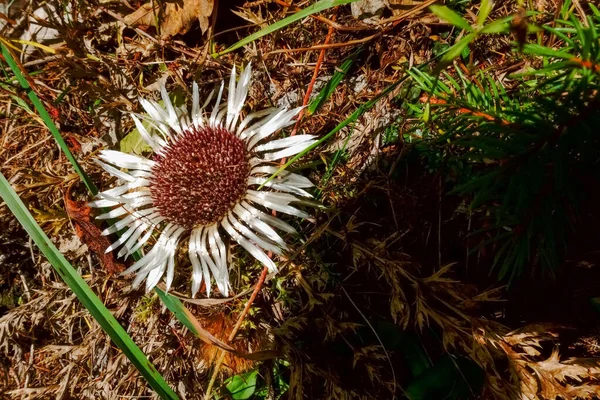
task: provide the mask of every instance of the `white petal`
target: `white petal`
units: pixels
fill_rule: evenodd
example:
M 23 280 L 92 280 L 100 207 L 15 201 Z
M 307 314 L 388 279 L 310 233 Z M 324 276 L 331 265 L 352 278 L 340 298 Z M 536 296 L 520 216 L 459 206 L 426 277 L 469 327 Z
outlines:
M 152 228 L 148 230 L 144 236 L 140 239 L 139 240 L 136 245 L 129 249 L 127 255 L 130 255 L 134 253 L 143 246 L 145 245 L 150 238 L 153 233 L 154 233 L 154 227 L 155 229 L 154 225 Z
M 136 178 L 132 176 L 127 173 L 120 170 L 114 167 L 104 163 L 98 159 L 94 159 L 94 162 L 100 166 L 107 172 L 111 175 L 128 182 L 133 182 Z
M 101 233 L 105 236 L 114 233 L 122 229 L 128 225 L 132 222 L 142 218 L 143 217 L 151 214 L 155 210 L 152 208 L 143 210 L 135 211 L 126 217 L 118 221 L 114 224 Z
M 238 218 L 250 226 L 255 230 L 279 245 L 281 248 L 286 249 L 287 247 L 285 243 L 281 237 L 276 233 L 277 232 L 264 222 L 257 218 L 252 212 L 238 204 L 234 207 L 233 211 Z
M 244 201 L 239 204 L 250 212 L 254 216 L 273 227 L 280 230 L 290 234 L 297 234 L 297 231 L 292 226 L 285 222 L 273 216 L 263 212 L 259 210 L 255 207 L 248 203 Z
M 149 271 L 146 280 L 146 292 L 150 291 L 158 284 L 164 273 L 167 266 L 166 260 L 163 260 L 157 267 Z
M 247 198 L 254 202 L 271 209 L 291 215 L 293 215 L 302 218 L 309 218 L 308 214 L 291 206 L 287 205 L 291 202 L 299 200 L 293 196 L 282 193 L 263 192 L 259 192 L 251 190 L 247 190 Z
M 246 138 L 248 135 L 244 130 L 249 123 L 253 120 L 267 115 L 271 115 L 273 116 L 278 112 L 277 108 L 272 107 L 255 112 L 249 114 L 245 117 L 237 128 L 236 133 L 239 137 Z M 260 121 L 248 129 L 249 132 L 255 130 L 267 121 Z M 269 120 L 266 117 L 265 120 Z
M 142 106 L 146 112 L 150 117 L 150 119 L 154 121 L 159 124 L 166 124 L 168 119 L 168 115 L 160 105 L 156 102 L 140 98 L 139 101 Z
M 212 127 L 216 127 L 218 122 L 216 118 L 218 113 L 221 99 L 224 87 L 225 82 L 223 81 L 221 84 L 217 97 L 215 107 L 214 107 L 209 120 L 209 125 Z
M 119 151 L 109 150 L 100 150 L 100 158 L 105 161 L 112 164 L 116 165 L 122 168 L 133 169 L 138 169 L 147 171 L 151 172 L 152 167 L 156 164 L 154 161 L 130 154 L 124 153 Z
M 106 213 L 100 215 L 95 218 L 98 219 L 103 220 L 106 219 L 110 219 L 118 217 L 131 212 L 133 211 L 128 209 L 124 206 L 120 206 L 122 207 L 116 208 Z
M 165 106 L 167 114 L 167 119 L 166 121 L 171 128 L 178 133 L 181 133 L 181 127 L 179 123 L 179 119 L 168 94 L 165 86 L 163 81 L 160 86 L 161 94 L 164 106 Z
M 209 244 L 211 248 L 211 253 L 216 261 L 217 266 L 219 269 L 219 275 L 215 278 L 217 285 L 223 296 L 227 297 L 229 294 L 229 275 L 227 267 L 227 262 L 225 246 L 218 232 L 218 226 L 214 225 L 208 229 L 208 234 Z
M 282 254 L 281 249 L 275 245 L 270 243 L 263 239 L 259 237 L 239 221 L 230 213 L 227 217 L 230 224 L 240 233 L 249 240 L 263 249 L 274 253 L 279 255 Z
M 125 233 L 124 233 L 113 243 L 105 250 L 105 254 L 117 248 L 127 240 L 136 231 L 138 227 L 137 225 L 132 225 L 134 226 L 129 227 Z
M 135 230 L 135 231 L 119 251 L 116 257 L 121 257 L 129 255 L 129 250 L 139 238 L 149 227 L 146 223 L 141 223 Z
M 297 154 L 302 152 L 308 148 L 308 147 L 317 142 L 317 140 L 308 140 L 310 141 L 303 142 L 282 150 L 276 152 L 263 154 L 262 158 L 266 161 L 272 161 Z
M 281 183 L 275 179 L 275 180 L 266 181 L 269 179 L 265 177 L 248 177 L 248 185 L 255 185 L 259 186 L 261 185 L 285 192 L 292 193 L 301 196 L 312 198 L 312 195 L 304 190 L 296 187 L 292 185 Z
M 133 119 L 137 129 L 143 139 L 147 144 L 151 146 L 154 151 L 157 151 L 161 147 L 157 142 L 147 130 L 142 123 L 136 116 L 135 114 L 131 114 L 132 119 Z
M 312 182 L 306 177 L 302 175 L 283 170 L 275 177 L 281 180 L 277 182 L 279 182 L 295 186 L 301 188 L 309 188 L 314 186 Z M 278 171 L 280 167 L 276 166 L 264 165 L 259 166 L 255 167 L 251 170 L 251 175 L 260 174 L 272 175 Z
M 99 199 L 88 203 L 88 206 L 96 208 L 100 208 L 116 206 L 121 204 L 120 202 L 104 199 Z
M 195 128 L 199 128 L 203 126 L 203 120 L 199 103 L 199 93 L 198 84 L 195 82 L 193 82 L 192 99 L 192 122 Z
M 257 144 L 262 140 L 279 130 L 284 128 L 294 123 L 293 118 L 302 110 L 302 106 L 291 110 L 286 111 L 274 118 L 266 124 L 261 127 L 249 140 L 247 147 L 248 150 L 250 150 Z
M 270 272 L 277 272 L 277 268 L 273 261 L 264 253 L 241 235 L 232 227 L 225 218 L 222 222 L 223 228 L 227 231 L 233 240 L 234 240 L 250 253 L 254 257 L 260 262 L 267 267 Z
M 136 261 L 133 265 L 123 272 L 122 275 L 126 275 L 132 273 L 145 267 L 150 264 L 150 265 L 158 259 L 157 255 L 163 252 L 167 242 L 171 234 L 177 227 L 172 224 L 168 224 L 161 233 L 159 238 L 155 244 L 150 251 L 150 252 L 143 256 L 140 260 Z
M 227 106 L 226 129 L 230 129 L 230 124 L 233 118 L 235 112 L 236 90 L 236 69 L 235 64 L 232 69 L 231 76 L 229 82 L 228 98 L 227 102 Z
M 307 142 L 316 138 L 314 135 L 297 135 L 279 139 L 270 141 L 264 144 L 257 146 L 255 149 L 256 152 L 269 151 L 289 147 L 300 143 Z
M 195 297 L 199 290 L 202 282 L 202 273 L 201 264 L 198 255 L 199 250 L 196 244 L 196 236 L 200 234 L 201 228 L 196 228 L 191 232 L 189 240 L 188 249 L 188 253 L 190 260 L 192 264 L 192 283 L 191 287 L 192 297 Z M 210 285 L 210 281 L 206 282 L 207 286 Z

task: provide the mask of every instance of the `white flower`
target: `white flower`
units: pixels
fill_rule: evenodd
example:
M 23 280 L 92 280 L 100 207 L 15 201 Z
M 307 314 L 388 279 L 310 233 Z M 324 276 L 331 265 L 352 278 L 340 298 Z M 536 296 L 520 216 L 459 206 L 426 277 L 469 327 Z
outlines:
M 198 292 L 204 279 L 208 296 L 213 278 L 222 295 L 228 296 L 229 282 L 226 247 L 221 236 L 224 232 L 273 272 L 278 270 L 265 251 L 280 254 L 287 247 L 276 230 L 291 233 L 296 232 L 290 225 L 272 216 L 267 209 L 303 218 L 309 215 L 290 204 L 299 200 L 297 196 L 312 197 L 304 189 L 314 186 L 307 178 L 296 173 L 284 172 L 268 183 L 266 179 L 279 168 L 273 161 L 300 153 L 316 141 L 313 135 L 301 135 L 272 140 L 268 139 L 279 130 L 292 124 L 300 109 L 268 109 L 251 113 L 242 118 L 242 110 L 248 91 L 252 69 L 248 65 L 236 84 L 235 66 L 230 79 L 226 102 L 221 102 L 225 82 L 221 85 L 214 108 L 209 114 L 205 109 L 213 94 L 201 106 L 197 84 L 193 85 L 192 110 L 173 107 L 165 87 L 161 85 L 163 107 L 157 102 L 139 99 L 148 115 L 131 115 L 142 137 L 155 151 L 151 159 L 111 150 L 102 150 L 97 162 L 106 171 L 120 180 L 120 185 L 98 194 L 99 199 L 89 204 L 94 207 L 114 207 L 97 219 L 121 219 L 102 233 L 108 235 L 125 229 L 125 233 L 106 250 L 110 251 L 119 248 L 118 256 L 128 256 L 145 246 L 156 231 L 158 237 L 150 250 L 123 273 L 137 273 L 133 283 L 134 288 L 146 279 L 146 290 L 152 290 L 166 273 L 167 291 L 174 278 L 175 254 L 181 241 L 189 236 L 188 252 L 192 267 L 192 296 Z M 141 119 L 147 122 L 148 129 L 142 124 Z M 266 190 L 258 190 L 262 184 Z

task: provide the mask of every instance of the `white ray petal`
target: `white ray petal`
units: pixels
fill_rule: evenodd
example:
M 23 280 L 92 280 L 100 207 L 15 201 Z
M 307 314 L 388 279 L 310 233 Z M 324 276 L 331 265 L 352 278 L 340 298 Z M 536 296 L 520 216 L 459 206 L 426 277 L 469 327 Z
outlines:
M 214 278 L 222 295 L 226 297 L 229 295 L 229 279 L 227 267 L 225 247 L 219 234 L 217 226 L 214 225 L 209 228 L 207 233 L 210 247 L 211 247 L 211 253 L 219 270 L 219 275 Z
M 192 279 L 191 290 L 192 298 L 195 297 L 199 290 L 202 282 L 202 269 L 198 254 L 199 250 L 196 243 L 196 236 L 199 235 L 202 228 L 195 228 L 190 235 L 188 247 L 188 255 L 192 264 Z M 210 281 L 206 281 L 206 286 L 210 285 Z
M 313 196 L 309 193 L 302 189 L 295 187 L 295 186 L 282 183 L 275 179 L 275 180 L 268 181 L 268 178 L 264 177 L 252 177 L 252 176 L 248 178 L 248 185 L 255 185 L 259 186 L 261 185 L 285 192 L 292 193 L 301 196 L 312 198 Z
M 105 236 L 114 233 L 122 229 L 126 226 L 130 224 L 134 221 L 136 221 L 146 216 L 151 214 L 155 210 L 152 208 L 148 208 L 150 209 L 146 209 L 132 212 L 131 214 L 124 218 L 118 221 L 114 224 L 104 230 L 101 235 Z
M 249 135 L 244 130 L 249 123 L 253 120 L 257 118 L 263 117 L 267 115 L 276 115 L 279 109 L 273 107 L 253 112 L 247 115 L 242 121 L 236 130 L 236 134 L 244 139 Z M 268 121 L 269 118 L 265 118 L 264 121 L 260 121 L 248 128 L 248 132 L 252 131 Z
M 274 161 L 282 158 L 291 156 L 300 153 L 308 148 L 308 147 L 317 142 L 316 138 L 315 140 L 311 140 L 297 144 L 285 149 L 270 153 L 263 154 L 262 158 L 266 161 Z
M 112 251 L 119 247 L 132 236 L 137 229 L 139 224 L 140 223 L 136 224 L 135 224 L 128 228 L 126 232 L 124 233 L 113 243 L 105 250 L 105 254 Z
M 270 272 L 277 272 L 277 268 L 273 261 L 262 251 L 252 244 L 234 229 L 225 218 L 222 222 L 222 227 L 226 230 L 233 240 L 234 240 L 250 253 L 254 257 L 260 262 L 268 268 Z
M 295 186 L 301 188 L 309 188 L 314 186 L 312 182 L 306 177 L 302 175 L 283 170 L 278 174 L 276 178 L 281 180 L 279 182 Z M 251 170 L 251 175 L 260 174 L 265 174 L 270 176 L 279 170 L 280 166 L 263 165 L 255 167 Z
M 281 249 L 275 245 L 259 237 L 249 229 L 245 226 L 236 218 L 230 212 L 227 218 L 230 224 L 240 233 L 254 244 L 265 250 L 270 251 L 276 254 L 281 255 L 282 253 Z
M 312 140 L 316 138 L 314 135 L 297 135 L 279 139 L 270 141 L 264 144 L 257 146 L 255 149 L 256 152 L 269 151 L 288 147 Z
M 150 238 L 154 232 L 156 226 L 152 226 L 137 243 L 137 244 L 128 250 L 127 256 L 132 254 L 134 253 L 147 243 L 147 242 Z
M 169 257 L 167 265 L 167 272 L 165 282 L 165 292 L 168 292 L 172 284 L 174 277 L 174 262 L 175 252 L 172 252 L 169 256 Z
M 302 106 L 288 111 L 285 111 L 276 117 L 271 120 L 266 124 L 259 128 L 259 130 L 250 138 L 248 142 L 247 149 L 250 150 L 257 144 L 262 140 L 266 138 L 271 135 L 277 131 L 293 124 L 294 123 L 293 118 L 302 110 Z
M 168 119 L 168 115 L 161 106 L 157 103 L 153 101 L 147 100 L 142 98 L 138 98 L 140 103 L 146 112 L 152 119 L 158 123 L 167 124 Z
M 159 144 L 147 130 L 139 119 L 135 114 L 130 114 L 135 124 L 138 131 L 145 142 L 155 151 L 159 150 L 161 146 Z
M 247 198 L 256 203 L 268 208 L 291 215 L 297 216 L 301 218 L 309 218 L 308 214 L 289 205 L 290 202 L 297 201 L 298 199 L 291 195 L 281 193 L 263 192 L 259 192 L 251 190 L 247 190 Z
M 250 212 L 254 216 L 260 220 L 266 223 L 270 226 L 290 234 L 297 234 L 297 231 L 292 226 L 278 218 L 263 212 L 252 205 L 245 201 L 241 201 L 240 205 Z
M 149 227 L 149 225 L 145 223 L 140 223 L 140 224 L 135 230 L 135 231 L 119 251 L 117 255 L 118 258 L 129 255 L 129 250 L 137 241 L 144 232 L 146 232 Z
M 229 128 L 235 112 L 235 108 L 236 104 L 235 103 L 237 94 L 236 93 L 236 67 L 234 64 L 231 74 L 229 82 L 228 94 L 227 107 L 227 114 L 225 126 L 227 130 Z
M 142 187 L 147 187 L 150 185 L 150 181 L 144 178 L 138 178 L 132 182 L 119 186 L 113 188 L 99 193 L 98 196 L 100 197 L 107 198 L 111 197 L 114 198 L 122 195 L 130 191 L 130 190 Z
M 124 206 L 121 206 L 103 214 L 97 216 L 96 219 L 104 220 L 105 219 L 110 219 L 118 217 L 131 212 L 133 211 L 128 209 Z
M 237 217 L 255 230 L 279 245 L 283 249 L 287 249 L 286 245 L 282 238 L 278 235 L 276 231 L 267 224 L 255 216 L 252 212 L 245 208 L 241 204 L 237 204 L 233 210 Z
M 217 97 L 216 102 L 210 117 L 209 122 L 209 126 L 214 127 L 216 127 L 218 122 L 216 118 L 219 110 L 219 107 L 224 87 L 225 82 L 223 81 L 221 84 Z
M 99 158 L 107 162 L 118 166 L 122 168 L 143 170 L 151 172 L 152 167 L 156 164 L 154 161 L 130 154 L 124 153 L 119 151 L 111 150 L 101 150 Z
M 177 113 L 174 108 L 167 91 L 165 86 L 165 82 L 163 80 L 160 85 L 161 96 L 167 113 L 167 119 L 166 121 L 170 128 L 176 132 L 181 133 L 182 131 Z
M 199 128 L 203 126 L 203 118 L 201 113 L 201 109 L 199 103 L 199 90 L 197 82 L 193 82 L 192 95 L 192 122 L 195 128 Z
M 213 276 L 218 287 L 220 292 L 223 293 L 226 289 L 222 285 L 222 281 L 220 275 L 220 270 L 217 264 L 209 252 L 209 239 L 210 241 L 209 233 L 209 229 L 205 227 L 200 243 L 201 253 L 202 259 L 207 263 L 211 273 Z
M 146 289 L 145 287 L 146 292 L 150 292 L 159 282 L 163 275 L 167 266 L 167 260 L 165 259 L 155 268 L 149 271 L 146 280 Z
M 211 287 L 212 284 L 207 261 L 208 255 L 206 251 L 202 252 L 202 247 L 201 245 L 204 234 L 204 228 L 200 228 L 200 230 L 197 234 L 195 238 L 196 248 L 199 255 L 200 260 L 206 288 L 206 293 L 207 297 L 210 297 Z
M 134 272 L 141 269 L 154 262 L 158 259 L 157 255 L 159 255 L 163 250 L 172 232 L 174 232 L 177 226 L 172 224 L 167 224 L 164 228 L 159 237 L 157 241 L 150 251 L 121 274 L 126 275 Z
M 131 182 L 135 181 L 136 178 L 127 173 L 120 170 L 101 161 L 97 159 L 94 159 L 94 162 L 104 169 L 107 172 L 111 175 L 116 177 L 122 180 L 127 182 Z
M 98 199 L 100 200 L 95 200 L 88 203 L 88 206 L 95 208 L 99 208 L 110 207 L 120 205 L 122 204 L 119 202 L 114 201 L 105 199 Z

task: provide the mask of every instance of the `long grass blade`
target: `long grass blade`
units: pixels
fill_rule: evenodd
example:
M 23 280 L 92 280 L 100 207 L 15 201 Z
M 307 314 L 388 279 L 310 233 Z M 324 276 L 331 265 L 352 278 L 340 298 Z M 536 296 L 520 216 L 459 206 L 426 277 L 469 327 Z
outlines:
M 27 95 L 42 119 L 66 157 L 91 193 L 95 195 L 99 191 L 90 178 L 85 173 L 72 154 L 53 121 L 51 117 L 38 97 L 30 85 L 28 80 L 23 73 L 9 50 L 2 39 L 0 37 L 0 48 L 2 56 L 27 94 Z
M 106 331 L 113 341 L 130 360 L 150 385 L 162 399 L 178 399 L 178 397 L 155 368 L 146 357 L 123 328 L 85 282 L 44 233 L 4 176 L 0 172 L 0 195 L 14 215 L 61 277 L 102 328 Z
M 211 54 L 212 57 L 216 58 L 229 53 L 250 43 L 264 36 L 274 32 L 290 24 L 300 20 L 315 13 L 337 6 L 351 3 L 357 0 L 320 0 L 312 5 L 301 10 L 294 14 L 264 28 L 255 33 L 248 36 L 229 47 L 221 52 Z
M 39 99 L 29 84 L 26 71 L 22 71 L 12 55 L 4 45 L 0 39 L 0 46 L 2 46 L 2 53 L 14 74 L 21 85 L 27 92 L 29 97 L 45 124 L 81 179 L 85 184 L 89 192 L 94 196 L 99 191 L 91 179 L 79 165 L 49 115 L 43 104 Z M 155 287 L 154 291 L 158 294 L 160 299 L 183 325 L 189 328 L 194 335 L 201 337 L 197 329 L 190 328 L 190 324 L 198 328 L 200 324 L 195 318 L 179 300 Z M 139 260 L 142 256 L 139 251 L 132 254 L 134 260 Z

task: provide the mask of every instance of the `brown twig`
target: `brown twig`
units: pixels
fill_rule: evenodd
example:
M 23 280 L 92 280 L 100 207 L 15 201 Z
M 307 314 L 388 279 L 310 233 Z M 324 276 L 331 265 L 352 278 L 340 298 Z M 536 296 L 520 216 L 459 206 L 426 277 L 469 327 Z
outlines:
M 345 42 L 339 43 L 325 44 L 313 46 L 305 48 L 283 49 L 274 50 L 266 53 L 264 56 L 265 58 L 271 55 L 281 53 L 304 52 L 309 51 L 320 50 L 324 50 L 332 48 L 337 48 L 355 45 L 364 43 L 372 40 L 380 36 L 382 33 L 376 33 L 376 34 L 360 39 L 352 40 Z M 331 31 L 333 29 L 330 27 Z
M 230 343 L 234 340 L 236 335 L 263 285 L 268 272 L 268 268 L 264 267 L 252 294 L 245 306 L 228 338 L 226 343 Z M 303 108 L 298 115 L 294 126 L 289 136 L 295 136 L 305 111 L 305 108 L 310 100 L 310 96 L 314 87 L 319 71 L 324 59 L 326 48 L 324 47 L 320 52 L 313 74 L 311 81 L 308 86 L 307 90 L 303 99 Z M 215 367 L 205 394 L 205 399 L 209 400 L 219 371 L 224 359 L 226 352 L 221 350 L 219 357 L 215 365 Z M 334 27 L 330 25 L 327 35 L 324 42 L 325 45 L 329 43 L 333 33 Z M 281 159 L 280 165 L 284 165 L 287 158 Z M 268 253 L 269 258 L 273 257 L 271 252 Z M 272 215 L 276 215 L 275 210 Z M 336 19 L 334 14 L 333 20 Z

